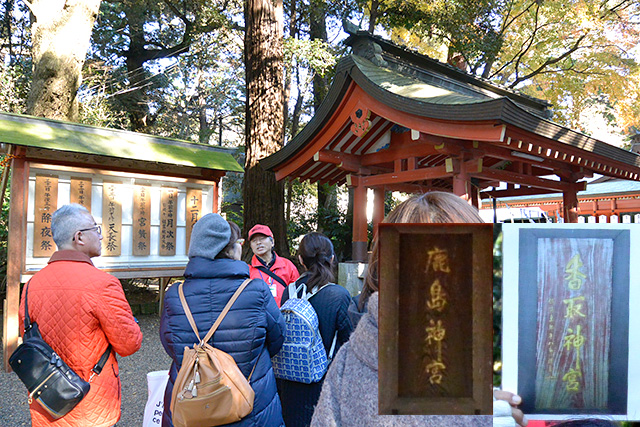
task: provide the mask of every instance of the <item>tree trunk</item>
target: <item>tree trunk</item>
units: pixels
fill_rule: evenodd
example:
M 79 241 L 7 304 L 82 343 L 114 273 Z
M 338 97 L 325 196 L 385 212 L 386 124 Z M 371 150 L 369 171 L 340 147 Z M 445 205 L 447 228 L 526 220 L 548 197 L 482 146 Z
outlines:
M 317 183 L 317 192 L 318 196 L 317 209 L 317 230 L 322 233 L 330 229 L 332 220 L 327 218 L 327 214 L 332 211 L 337 211 L 337 190 L 335 186 Z M 321 0 L 316 0 L 314 3 L 310 13 L 310 35 L 311 39 L 319 39 L 327 43 L 326 17 L 326 4 Z M 327 94 L 329 87 L 328 79 L 315 72 L 313 80 L 314 104 L 314 111 L 316 112 Z
M 126 60 L 127 76 L 129 83 L 129 90 L 124 93 L 120 98 L 128 113 L 130 122 L 130 130 L 140 132 L 149 133 L 148 128 L 152 123 L 152 119 L 146 97 L 147 90 L 146 88 L 147 74 L 143 64 L 149 59 L 145 57 L 145 47 L 146 43 L 145 39 L 144 28 L 145 23 L 144 8 L 137 5 L 135 1 L 128 0 L 123 2 L 123 7 L 129 30 L 129 46 L 127 51 L 125 51 Z
M 27 114 L 62 120 L 75 121 L 77 117 L 77 91 L 81 82 L 81 72 L 89 46 L 92 29 L 99 10 L 100 0 L 79 0 L 75 2 L 68 2 L 61 0 L 34 0 L 30 5 L 32 16 L 32 44 L 33 74 L 31 87 L 27 100 Z
M 380 1 L 378 0 L 372 0 L 371 5 L 369 17 L 369 21 L 368 32 L 372 34 L 374 34 L 374 32 L 378 15 L 378 11 L 380 3 Z
M 245 5 L 245 58 L 247 91 L 245 132 L 246 140 L 246 159 L 243 192 L 244 211 L 243 218 L 244 234 L 257 223 L 268 225 L 274 233 L 276 250 L 280 256 L 289 256 L 284 217 L 284 186 L 282 182 L 277 182 L 274 173 L 266 171 L 258 164 L 259 160 L 279 150 L 283 142 L 284 105 L 283 101 L 282 30 L 282 7 L 274 4 L 271 0 L 248 0 Z
M 310 38 L 313 40 L 321 40 L 327 43 L 326 16 L 326 3 L 322 0 L 317 0 L 312 3 L 313 6 L 310 12 Z M 314 111 L 317 112 L 318 108 L 328 91 L 329 83 L 327 77 L 322 77 L 319 73 L 314 73 L 313 81 L 314 99 Z

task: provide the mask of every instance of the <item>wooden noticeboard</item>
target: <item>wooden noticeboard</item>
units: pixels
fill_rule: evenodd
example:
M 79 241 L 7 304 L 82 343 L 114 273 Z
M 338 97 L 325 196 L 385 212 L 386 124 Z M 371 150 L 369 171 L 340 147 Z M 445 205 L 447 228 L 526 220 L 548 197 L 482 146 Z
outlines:
M 72 177 L 70 180 L 70 203 L 74 203 L 79 204 L 85 207 L 91 213 L 92 189 L 92 180 L 87 178 L 82 178 Z
M 194 225 L 200 218 L 202 214 L 202 190 L 194 188 L 187 188 L 186 193 L 186 210 L 185 214 L 186 228 L 186 246 L 187 252 L 189 247 L 192 230 Z
M 33 257 L 49 257 L 57 250 L 51 232 L 51 216 L 57 210 L 58 190 L 58 178 L 53 176 L 36 175 L 35 196 L 34 200 L 35 204 L 34 219 L 33 252 Z
M 491 309 L 493 228 L 491 224 L 383 224 L 379 225 L 379 282 L 380 296 L 379 327 L 379 414 L 387 415 L 487 415 L 492 413 L 492 326 Z
M 121 183 L 115 183 L 105 182 L 103 186 L 102 230 L 102 256 L 118 256 L 121 254 L 122 240 L 122 202 L 119 197 Z
M 506 223 L 503 227 L 504 238 L 503 341 L 503 386 L 523 397 L 522 409 L 530 419 L 560 419 L 577 415 L 603 415 L 631 420 L 640 418 L 640 409 L 637 404 L 638 391 L 632 399 L 630 393 L 638 388 L 638 383 L 628 369 L 639 361 L 631 362 L 630 339 L 632 285 L 630 264 L 635 260 L 631 254 L 631 224 L 594 224 L 529 227 Z
M 133 239 L 132 246 L 132 255 L 137 256 L 145 256 L 150 254 L 151 238 L 150 232 L 151 220 L 150 216 L 151 212 L 151 201 L 150 186 L 136 185 L 134 189 L 133 209 L 132 228 Z
M 162 256 L 175 255 L 176 251 L 176 229 L 177 207 L 177 188 L 162 188 L 161 198 L 160 221 L 160 241 L 159 254 Z

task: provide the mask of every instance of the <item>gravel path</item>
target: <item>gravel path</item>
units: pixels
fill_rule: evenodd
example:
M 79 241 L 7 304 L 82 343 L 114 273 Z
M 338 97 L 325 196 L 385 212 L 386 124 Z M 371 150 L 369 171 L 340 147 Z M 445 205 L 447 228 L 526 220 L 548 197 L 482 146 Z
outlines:
M 125 358 L 118 357 L 122 387 L 122 412 L 121 419 L 118 423 L 117 427 L 138 427 L 142 425 L 144 410 L 147 399 L 147 383 L 146 374 L 151 371 L 164 370 L 169 368 L 171 361 L 161 345 L 158 333 L 159 327 L 159 315 L 140 315 L 138 319 L 143 335 L 143 342 L 140 350 L 133 355 Z M 8 427 L 31 426 L 30 420 L 26 390 L 15 374 L 7 373 L 0 369 L 0 427 Z M 4 356 L 0 347 L 0 364 Z

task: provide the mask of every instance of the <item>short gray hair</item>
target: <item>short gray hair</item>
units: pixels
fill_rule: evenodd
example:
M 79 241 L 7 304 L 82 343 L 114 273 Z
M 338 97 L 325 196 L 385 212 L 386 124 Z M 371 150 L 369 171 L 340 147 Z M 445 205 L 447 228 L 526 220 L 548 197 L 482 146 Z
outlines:
M 75 233 L 83 226 L 86 221 L 86 214 L 90 213 L 84 206 L 77 204 L 67 204 L 69 205 L 64 205 L 55 211 L 52 216 L 51 225 L 52 237 L 58 248 L 67 244 L 71 241 Z

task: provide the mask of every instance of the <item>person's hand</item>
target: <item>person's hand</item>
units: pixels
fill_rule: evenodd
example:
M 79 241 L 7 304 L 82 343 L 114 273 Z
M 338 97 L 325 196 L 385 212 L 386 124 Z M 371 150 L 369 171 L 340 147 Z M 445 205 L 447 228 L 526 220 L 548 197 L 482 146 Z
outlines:
M 516 407 L 522 402 L 521 397 L 511 392 L 499 390 L 494 390 L 494 398 L 498 400 L 494 404 L 494 417 L 502 415 L 509 415 L 509 410 L 511 416 L 519 426 L 523 427 L 527 425 L 528 421 L 521 410 Z M 494 418 L 494 426 L 496 426 L 496 418 Z

